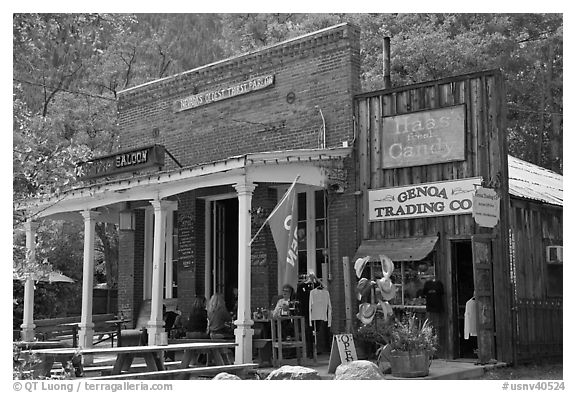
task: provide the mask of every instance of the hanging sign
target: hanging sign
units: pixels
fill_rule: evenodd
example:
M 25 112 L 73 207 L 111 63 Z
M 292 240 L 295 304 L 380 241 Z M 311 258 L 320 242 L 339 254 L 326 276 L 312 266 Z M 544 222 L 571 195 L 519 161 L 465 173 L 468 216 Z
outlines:
M 472 213 L 472 201 L 475 190 L 475 185 L 481 185 L 482 177 L 421 184 L 400 187 L 369 190 L 368 195 L 369 221 L 393 220 L 436 216 L 466 214 Z
M 386 117 L 383 118 L 383 169 L 392 168 L 407 167 L 465 160 L 465 105 L 456 106 Z
M 339 335 L 334 335 L 333 338 L 329 362 L 328 373 L 334 373 L 338 365 L 342 364 L 346 364 L 353 361 L 358 360 L 353 338 L 353 334 L 341 334 Z
M 83 162 L 77 164 L 80 179 L 89 179 L 113 175 L 118 173 L 127 172 L 135 172 L 141 169 L 155 166 L 160 167 L 164 165 L 165 148 L 161 145 L 151 145 L 132 150 L 119 152 L 109 155 L 97 157 L 89 161 Z
M 191 109 L 219 101 L 266 88 L 274 84 L 274 75 L 265 75 L 225 87 L 206 91 L 174 101 L 173 106 L 173 111 L 177 113 L 186 110 Z
M 473 198 L 473 216 L 475 221 L 479 226 L 493 228 L 498 224 L 500 217 L 500 198 L 494 189 L 480 187 L 476 191 Z

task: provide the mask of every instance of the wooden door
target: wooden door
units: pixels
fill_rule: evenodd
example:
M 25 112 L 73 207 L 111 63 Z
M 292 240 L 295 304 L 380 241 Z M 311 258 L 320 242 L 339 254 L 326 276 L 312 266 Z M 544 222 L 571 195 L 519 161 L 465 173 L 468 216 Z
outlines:
M 492 270 L 493 254 L 493 239 L 491 235 L 473 235 L 472 240 L 474 281 L 474 286 L 476 303 L 477 319 L 478 359 L 481 364 L 486 364 L 495 358 L 495 349 L 494 334 L 495 330 L 494 315 L 494 305 L 493 282 Z

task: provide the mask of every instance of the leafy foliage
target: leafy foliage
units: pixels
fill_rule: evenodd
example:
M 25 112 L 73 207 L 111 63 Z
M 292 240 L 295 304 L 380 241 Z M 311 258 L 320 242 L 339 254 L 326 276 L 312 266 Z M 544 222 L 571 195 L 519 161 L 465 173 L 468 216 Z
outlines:
M 392 339 L 390 343 L 393 350 L 408 352 L 416 352 L 423 351 L 431 353 L 436 351 L 438 343 L 438 339 L 427 319 L 421 325 L 415 315 L 412 315 L 396 322 L 391 332 Z

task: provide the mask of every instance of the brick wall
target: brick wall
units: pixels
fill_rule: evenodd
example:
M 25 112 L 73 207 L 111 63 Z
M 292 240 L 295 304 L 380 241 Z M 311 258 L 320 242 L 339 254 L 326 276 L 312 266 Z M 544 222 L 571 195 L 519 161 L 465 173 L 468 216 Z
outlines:
M 246 153 L 301 148 L 314 148 L 318 146 L 318 135 L 323 125 L 320 109 L 325 119 L 327 147 L 341 146 L 343 141 L 351 141 L 353 137 L 353 94 L 359 92 L 359 30 L 351 25 L 343 25 L 243 56 L 234 58 L 121 92 L 118 100 L 121 149 L 128 149 L 152 143 L 163 144 L 183 166 L 208 162 Z M 236 83 L 267 74 L 275 74 L 275 83 L 272 87 L 177 113 L 173 112 L 172 105 L 175 100 L 212 89 L 228 87 Z M 176 168 L 171 159 L 166 158 L 166 169 Z M 287 103 L 287 97 L 291 92 L 296 96 L 293 103 Z M 155 129 L 159 134 L 155 138 Z
M 321 111 L 325 121 L 326 147 L 341 146 L 344 141 L 353 142 L 354 135 L 353 96 L 360 91 L 360 65 L 359 30 L 353 26 L 344 24 L 248 54 L 226 60 L 121 92 L 118 100 L 121 150 L 155 143 L 162 144 L 184 166 L 224 159 L 232 156 L 256 152 L 318 147 L 318 136 L 323 126 Z M 345 162 L 348 173 L 348 186 L 345 194 L 333 194 L 329 210 L 330 247 L 332 266 L 330 288 L 333 310 L 334 332 L 343 331 L 345 326 L 342 256 L 352 257 L 357 244 L 355 180 L 353 159 Z M 186 314 L 193 296 L 204 294 L 205 237 L 204 230 L 205 201 L 199 197 L 235 192 L 229 185 L 187 192 L 176 196 L 179 204 L 178 216 L 191 215 L 193 223 L 193 252 L 194 268 L 186 270 L 178 263 L 178 289 L 179 307 Z M 252 281 L 251 304 L 253 308 L 271 306 L 278 293 L 277 282 L 277 254 L 270 231 L 267 225 L 252 246 Z M 175 100 L 217 88 L 225 88 L 252 78 L 270 74 L 276 76 L 274 85 L 265 89 L 176 113 L 172 109 Z M 134 241 L 133 306 L 138 310 L 142 297 L 144 216 L 139 211 Z M 273 210 L 277 200 L 277 191 L 266 184 L 259 184 L 253 196 L 252 206 Z M 130 292 L 126 290 L 119 298 L 121 304 L 129 305 Z M 260 228 L 262 220 L 252 219 L 252 235 Z M 176 169 L 174 162 L 167 156 L 165 170 Z

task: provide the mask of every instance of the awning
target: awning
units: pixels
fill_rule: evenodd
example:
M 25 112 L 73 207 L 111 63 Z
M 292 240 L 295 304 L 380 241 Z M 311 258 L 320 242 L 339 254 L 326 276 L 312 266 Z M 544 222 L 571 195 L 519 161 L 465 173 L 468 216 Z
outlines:
M 353 261 L 370 255 L 370 260 L 379 261 L 379 255 L 384 254 L 394 261 L 418 261 L 426 258 L 433 249 L 438 239 L 438 236 L 427 236 L 423 237 L 418 237 L 372 240 L 364 240 L 356 252 Z

